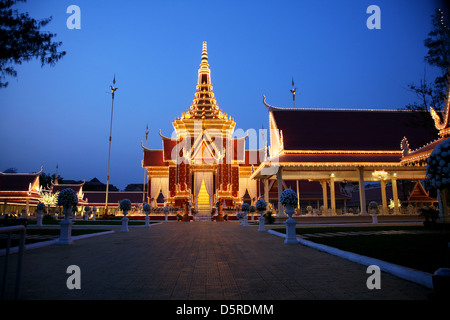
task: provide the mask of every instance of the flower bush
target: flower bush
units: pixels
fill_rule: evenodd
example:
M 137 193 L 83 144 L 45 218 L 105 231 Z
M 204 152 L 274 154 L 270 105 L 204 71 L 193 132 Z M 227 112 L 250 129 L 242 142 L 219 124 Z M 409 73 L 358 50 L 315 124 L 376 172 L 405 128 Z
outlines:
M 256 209 L 259 211 L 265 211 L 267 207 L 267 205 L 264 199 L 259 199 L 258 201 L 257 199 L 256 205 Z
M 395 203 L 393 199 L 388 200 L 390 201 L 389 205 L 387 206 L 391 209 L 393 209 L 395 207 Z M 400 199 L 398 199 L 397 204 L 398 208 L 400 208 L 401 207 L 401 203 Z
M 287 206 L 293 206 L 297 205 L 298 200 L 297 195 L 292 189 L 287 189 L 283 191 L 280 197 L 280 201 L 282 205 Z
M 243 203 L 241 207 L 241 210 L 246 212 L 249 211 L 250 207 L 251 206 L 247 203 Z
M 273 224 L 275 219 L 274 219 L 272 211 L 268 210 L 270 211 L 268 211 L 263 215 L 265 219 L 265 222 L 268 224 Z
M 436 221 L 439 217 L 439 210 L 433 207 L 423 206 L 425 207 L 420 208 L 419 210 L 420 214 L 419 215 L 423 217 L 424 217 L 426 222 L 436 222 Z
M 426 174 L 431 183 L 434 188 L 441 189 L 450 188 L 450 179 L 449 175 L 450 171 L 450 139 L 447 139 L 437 145 L 431 154 L 428 160 L 428 164 Z
M 244 217 L 244 213 L 243 212 L 239 212 L 236 214 L 236 218 L 239 220 L 243 218 Z
M 255 212 L 256 210 L 255 206 L 251 205 L 249 208 L 249 212 Z
M 88 206 L 85 206 L 84 210 L 86 211 L 84 212 L 90 212 L 91 210 L 92 209 Z
M 45 208 L 45 204 L 41 202 L 39 202 L 37 206 L 37 210 L 39 211 L 43 211 Z
M 143 206 L 143 211 L 145 212 L 149 212 L 151 208 L 149 204 L 147 203 L 146 202 Z
M 58 205 L 69 208 L 70 207 L 75 207 L 78 203 L 78 198 L 76 193 L 73 189 L 67 188 L 61 191 L 58 196 Z
M 131 210 L 131 205 L 132 207 L 131 201 L 128 199 L 123 199 L 120 203 L 120 210 L 124 211 L 128 211 Z

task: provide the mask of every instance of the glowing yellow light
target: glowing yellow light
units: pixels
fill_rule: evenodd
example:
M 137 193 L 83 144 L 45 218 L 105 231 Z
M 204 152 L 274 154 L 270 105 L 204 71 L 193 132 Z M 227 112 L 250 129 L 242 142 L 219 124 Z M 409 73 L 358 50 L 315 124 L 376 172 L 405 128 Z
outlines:
M 371 174 L 375 177 L 377 177 L 381 179 L 385 179 L 388 174 L 386 171 L 382 170 L 376 170 Z

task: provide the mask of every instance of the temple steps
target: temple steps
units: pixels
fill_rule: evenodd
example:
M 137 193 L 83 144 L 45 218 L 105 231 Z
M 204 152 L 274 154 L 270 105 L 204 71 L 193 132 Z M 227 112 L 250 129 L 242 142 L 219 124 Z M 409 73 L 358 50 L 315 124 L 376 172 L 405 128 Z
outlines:
M 194 217 L 194 221 L 211 221 L 211 213 L 210 200 L 204 184 L 204 181 L 202 181 L 202 184 L 199 192 L 197 201 L 198 207 L 198 212 Z

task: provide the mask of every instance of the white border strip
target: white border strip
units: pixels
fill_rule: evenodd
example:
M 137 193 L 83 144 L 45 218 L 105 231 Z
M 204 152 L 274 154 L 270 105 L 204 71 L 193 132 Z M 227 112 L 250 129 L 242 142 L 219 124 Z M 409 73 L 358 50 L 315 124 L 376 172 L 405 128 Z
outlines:
M 297 237 L 300 244 L 349 260 L 366 266 L 373 265 L 377 265 L 381 271 L 385 272 L 406 280 L 419 284 L 428 288 L 433 289 L 432 274 L 397 265 L 377 259 L 353 253 L 345 251 L 321 244 L 316 243 Z M 272 230 L 268 230 L 269 233 L 280 237 L 285 238 L 287 235 Z

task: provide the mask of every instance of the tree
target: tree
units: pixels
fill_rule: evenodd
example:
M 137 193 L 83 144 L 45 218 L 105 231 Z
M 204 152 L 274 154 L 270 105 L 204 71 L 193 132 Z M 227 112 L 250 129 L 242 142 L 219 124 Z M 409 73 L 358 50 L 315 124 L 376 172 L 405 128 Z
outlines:
M 405 106 L 406 109 L 414 111 L 428 111 L 431 107 L 437 111 L 441 111 L 445 100 L 445 89 L 447 77 L 449 76 L 450 60 L 450 30 L 444 21 L 444 12 L 438 8 L 432 17 L 432 30 L 428 33 L 428 37 L 424 40 L 424 44 L 428 51 L 424 59 L 429 66 L 436 67 L 440 73 L 431 83 L 426 80 L 426 74 L 424 71 L 424 79 L 420 81 L 420 84 L 409 84 L 408 89 L 416 94 L 418 101 Z M 431 117 L 426 113 L 421 113 L 427 115 L 424 117 L 418 117 L 417 122 L 411 125 L 429 126 L 434 127 Z
M 43 188 L 48 188 L 51 184 L 52 181 L 55 181 L 56 175 L 55 173 L 50 175 L 51 174 L 47 174 L 44 172 L 42 172 L 39 178 L 40 184 Z M 62 178 L 59 174 L 58 177 L 57 175 L 58 181 L 62 181 Z
M 424 42 L 425 46 L 428 48 L 428 52 L 424 59 L 429 65 L 434 66 L 440 69 L 442 74 L 436 77 L 434 82 L 435 92 L 441 103 L 445 99 L 444 92 L 446 85 L 446 80 L 449 75 L 450 59 L 450 30 L 444 21 L 444 13 L 441 9 L 437 9 L 432 20 L 433 28 Z
M 59 192 L 57 192 L 54 194 L 53 194 L 49 192 L 45 192 L 41 191 L 40 196 L 41 194 L 41 199 L 40 201 L 46 205 L 47 205 L 48 209 L 47 214 L 50 214 L 50 207 L 52 206 L 56 206 L 58 203 L 58 198 Z
M 56 35 L 45 31 L 41 31 L 41 28 L 49 24 L 53 17 L 40 20 L 36 20 L 32 18 L 26 13 L 20 13 L 11 7 L 18 2 L 26 2 L 26 0 L 0 0 L 0 88 L 5 87 L 9 84 L 3 80 L 8 76 L 17 77 L 17 72 L 12 65 L 21 63 L 35 59 L 40 59 L 41 66 L 47 65 L 53 65 L 65 55 L 66 51 L 58 51 L 59 48 L 63 42 L 54 42 L 53 39 Z

